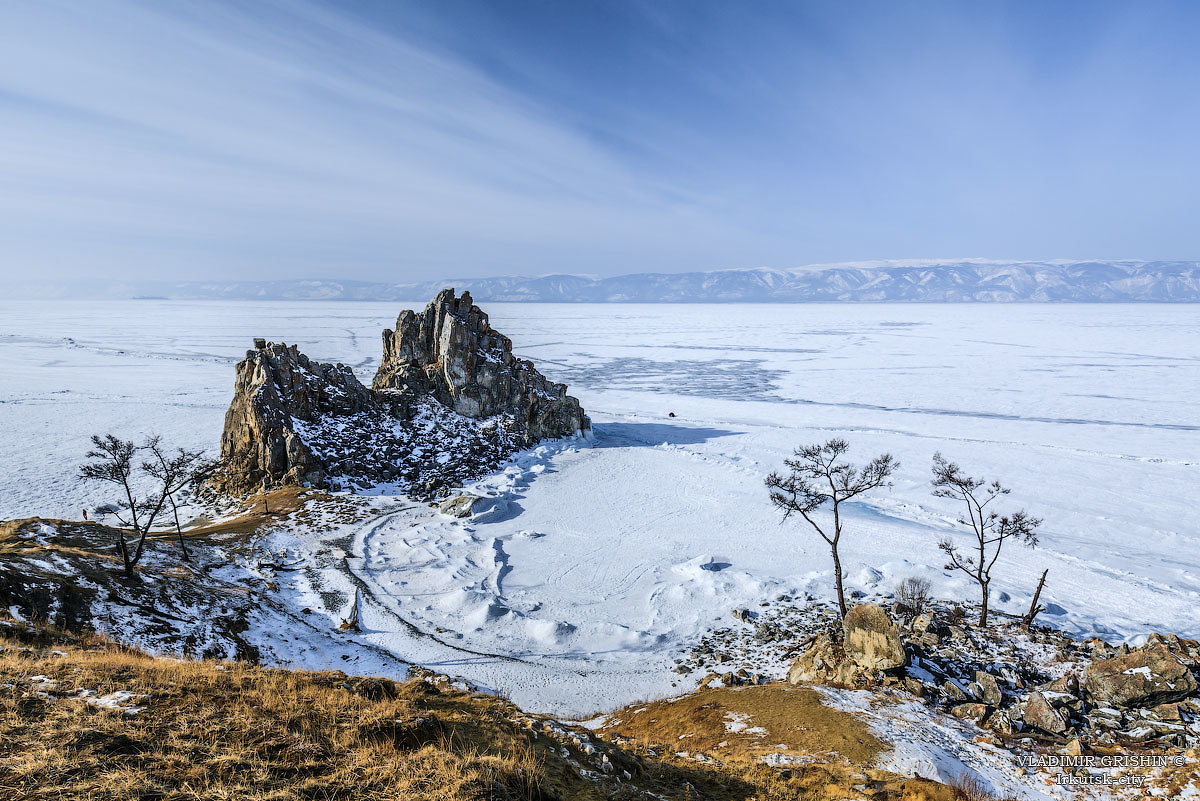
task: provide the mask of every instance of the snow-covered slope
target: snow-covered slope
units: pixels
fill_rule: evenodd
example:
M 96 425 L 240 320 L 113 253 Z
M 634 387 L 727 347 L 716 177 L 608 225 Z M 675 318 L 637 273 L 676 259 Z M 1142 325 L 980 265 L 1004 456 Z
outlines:
M 443 280 L 409 284 L 334 280 L 163 282 L 78 281 L 68 286 L 25 286 L 20 293 L 34 297 L 139 298 L 281 300 L 408 300 L 428 297 L 447 286 L 469 290 L 477 301 L 584 302 L 818 302 L 822 301 L 987 302 L 1200 302 L 1200 261 L 1001 261 L 965 259 L 961 260 L 901 260 L 823 265 L 792 269 L 737 269 L 680 273 L 641 273 L 602 278 L 568 275 Z

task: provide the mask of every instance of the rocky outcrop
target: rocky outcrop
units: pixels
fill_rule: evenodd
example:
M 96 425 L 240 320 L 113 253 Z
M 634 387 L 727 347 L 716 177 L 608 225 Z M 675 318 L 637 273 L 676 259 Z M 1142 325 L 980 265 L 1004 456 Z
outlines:
M 544 438 L 572 435 L 588 429 L 588 420 L 576 399 L 566 395 L 566 386 L 546 380 L 530 362 L 514 358 L 509 339 L 490 328 L 486 315 L 465 294 L 461 299 L 446 289 L 420 314 L 402 312 L 396 332 L 384 331 L 384 356 L 372 390 L 363 385 L 348 366 L 311 361 L 294 346 L 257 340 L 237 367 L 234 397 L 227 412 L 221 445 L 223 469 L 213 483 L 220 490 L 234 495 L 286 484 L 348 488 L 386 484 L 418 497 L 429 497 L 493 469 L 518 449 Z
M 590 424 L 577 399 L 566 394 L 566 385 L 547 380 L 529 361 L 514 357 L 510 339 L 491 328 L 487 314 L 473 304 L 469 292 L 456 299 L 453 288 L 441 291 L 422 313 L 405 310 L 398 317 L 395 330 L 387 329 L 383 332 L 383 358 L 372 385 L 376 391 L 397 393 L 402 396 L 432 396 L 449 408 L 469 418 L 484 418 L 502 414 L 511 416 L 521 425 L 527 444 L 545 438 L 568 436 L 587 429 Z

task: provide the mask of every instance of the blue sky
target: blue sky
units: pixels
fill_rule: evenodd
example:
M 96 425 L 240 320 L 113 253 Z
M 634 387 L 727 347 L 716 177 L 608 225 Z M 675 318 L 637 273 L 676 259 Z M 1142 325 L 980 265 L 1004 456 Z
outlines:
M 505 274 L 674 271 L 892 258 L 1198 258 L 1200 4 L 1156 2 L 599 2 L 595 0 L 186 2 L 0 0 L 0 277 L 54 280 L 82 276 L 193 279 L 331 277 L 400 281 Z

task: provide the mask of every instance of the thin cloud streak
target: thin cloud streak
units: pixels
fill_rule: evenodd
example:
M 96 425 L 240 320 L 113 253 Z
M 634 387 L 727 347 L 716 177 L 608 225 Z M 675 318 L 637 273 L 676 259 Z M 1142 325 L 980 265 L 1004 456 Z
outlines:
M 403 264 L 457 265 L 459 270 L 521 267 L 522 251 L 560 252 L 563 270 L 598 265 L 568 258 L 592 248 L 609 259 L 607 242 L 636 236 L 651 252 L 675 247 L 673 237 L 720 240 L 723 225 L 685 206 L 663 215 L 665 194 L 678 207 L 680 194 L 641 180 L 618 161 L 553 119 L 542 109 L 453 58 L 374 32 L 316 5 L 293 4 L 272 9 L 270 23 L 219 5 L 189 6 L 191 18 L 172 16 L 179 5 L 98 2 L 85 4 L 11 4 L 0 40 L 0 92 L 4 93 L 0 157 L 4 270 L 48 267 L 86 274 L 118 269 L 136 274 L 139 254 L 166 259 L 165 269 L 231 275 L 269 255 L 282 275 L 322 274 L 329 264 L 390 253 L 399 280 L 425 276 L 404 274 Z M 660 236 L 646 236 L 644 214 L 676 226 Z M 97 249 L 81 261 L 78 249 Z
M 401 282 L 505 274 L 666 272 L 931 256 L 1037 259 L 1096 257 L 1197 258 L 1200 167 L 1192 140 L 1200 121 L 1200 56 L 1193 47 L 1200 11 L 1187 3 L 1133 4 L 1103 0 L 1001 3 L 729 3 L 705 0 L 582 3 L 397 0 L 152 2 L 148 0 L 0 0 L 0 281 L 92 275 L 120 278 L 344 278 Z

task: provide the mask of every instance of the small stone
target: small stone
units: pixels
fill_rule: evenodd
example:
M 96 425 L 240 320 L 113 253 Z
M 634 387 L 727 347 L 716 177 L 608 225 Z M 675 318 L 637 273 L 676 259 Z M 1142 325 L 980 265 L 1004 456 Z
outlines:
M 976 697 L 983 702 L 995 706 L 999 706 L 1003 700 L 1002 692 L 996 677 L 983 671 L 976 671 L 974 685 Z

